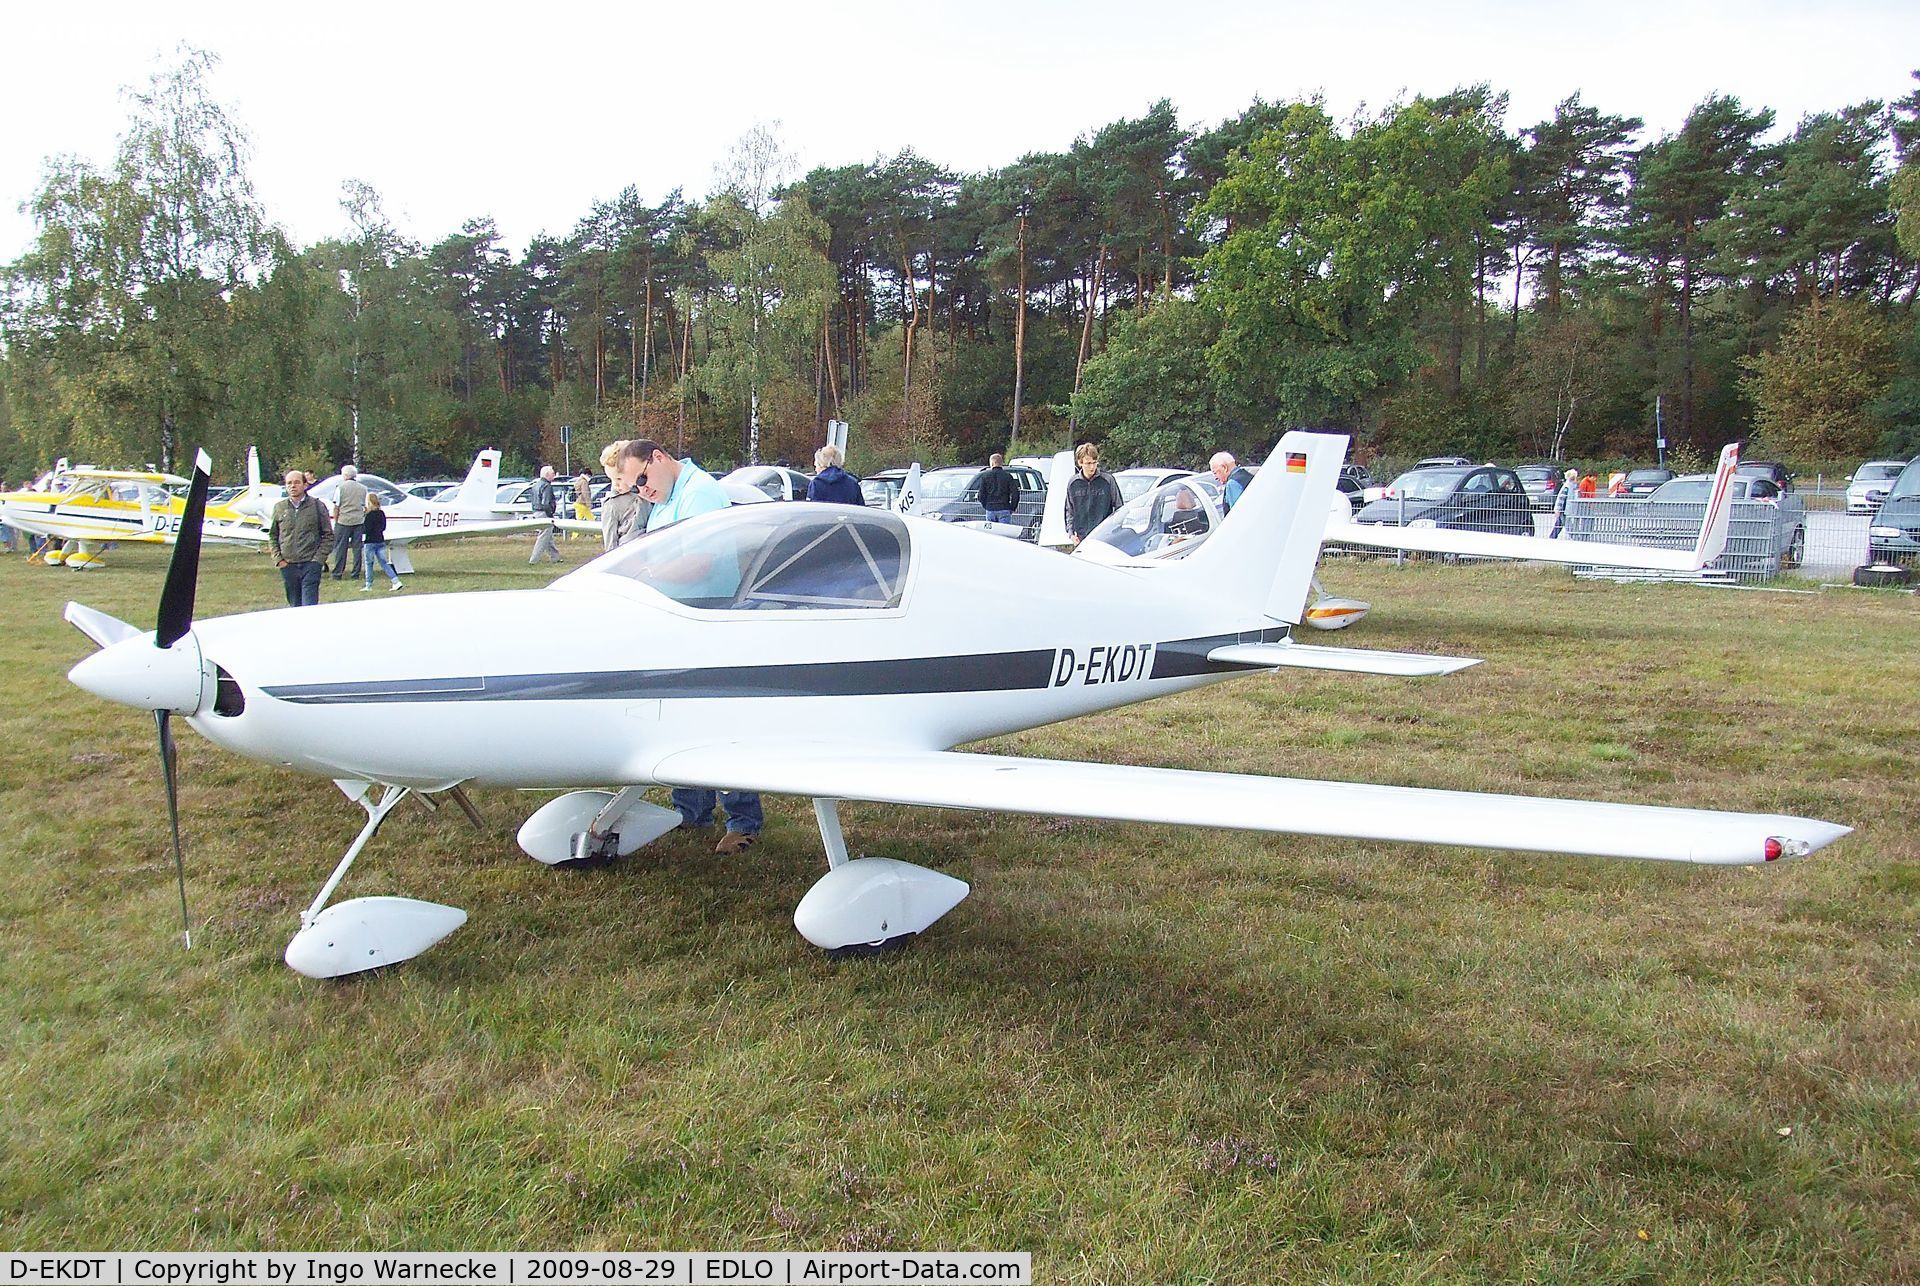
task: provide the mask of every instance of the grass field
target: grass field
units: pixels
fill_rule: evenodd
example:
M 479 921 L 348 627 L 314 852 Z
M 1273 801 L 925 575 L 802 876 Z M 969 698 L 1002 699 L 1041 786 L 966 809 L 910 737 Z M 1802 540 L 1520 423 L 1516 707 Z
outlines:
M 63 674 L 91 645 L 57 618 L 67 596 L 149 625 L 166 551 L 122 550 L 85 575 L 0 557 L 6 684 L 0 789 L 9 854 L 0 915 L 0 1240 L 15 1248 L 1026 1249 L 1040 1281 L 1895 1281 L 1920 1279 L 1920 840 L 1915 840 L 1914 751 L 1920 739 L 1920 602 L 1898 593 L 1791 594 L 1578 583 L 1550 569 L 1328 563 L 1328 589 L 1372 600 L 1376 613 L 1339 643 L 1479 655 L 1488 663 L 1444 680 L 1268 675 L 995 743 L 1027 754 L 1806 814 L 1851 824 L 1858 832 L 1803 864 L 1724 870 L 865 806 L 845 810 L 850 847 L 943 868 L 974 883 L 973 897 L 905 953 L 832 964 L 792 931 L 791 908 L 824 867 L 806 800 L 772 799 L 763 844 L 734 860 L 664 843 L 615 868 L 569 876 L 525 860 L 511 837 L 539 796 L 476 791 L 486 829 L 405 805 L 365 854 L 340 894 L 410 893 L 468 908 L 469 925 L 403 968 L 332 985 L 292 975 L 279 953 L 362 817 L 329 783 L 233 758 L 180 728 L 194 951 L 183 953 L 151 720 L 72 689 Z M 513 540 L 427 549 L 407 593 L 543 584 Z M 279 578 L 258 554 L 209 549 L 199 591 L 202 616 L 276 605 Z

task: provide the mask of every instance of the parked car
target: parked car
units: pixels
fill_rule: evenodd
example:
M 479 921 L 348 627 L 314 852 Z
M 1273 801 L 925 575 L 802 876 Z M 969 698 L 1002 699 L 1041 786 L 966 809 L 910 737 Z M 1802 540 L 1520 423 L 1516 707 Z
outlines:
M 431 501 L 435 500 L 441 493 L 451 488 L 457 491 L 460 484 L 450 480 L 419 480 L 398 483 L 400 490 L 415 498 Z
M 1766 476 L 1734 476 L 1731 495 L 1732 504 L 1727 549 L 1709 568 L 1746 575 L 1770 576 L 1802 564 L 1806 545 L 1805 506 L 1797 493 Z M 1657 488 L 1627 520 L 1627 534 L 1634 542 L 1673 548 L 1688 548 L 1697 540 L 1714 474 L 1696 474 L 1677 477 Z
M 1869 550 L 1872 561 L 1910 564 L 1920 559 L 1920 457 L 1905 465 L 1888 492 L 1869 528 Z
M 1552 510 L 1562 477 L 1562 467 L 1554 465 L 1524 465 L 1515 467 L 1513 471 L 1520 480 L 1532 508 L 1536 511 L 1547 512 Z
M 1675 478 L 1674 471 L 1662 467 L 1630 470 L 1626 475 L 1625 484 L 1628 495 L 1634 497 L 1648 497 L 1661 486 Z
M 1459 456 L 1435 456 L 1420 460 L 1413 466 L 1414 470 L 1437 468 L 1470 466 L 1475 463 L 1470 458 Z
M 1871 514 L 1878 511 L 1895 481 L 1906 466 L 1907 461 L 1895 460 L 1866 461 L 1849 477 L 1846 495 L 1846 511 L 1850 514 Z
M 932 470 L 922 474 L 918 514 L 949 522 L 985 521 L 985 511 L 978 501 L 979 481 L 985 470 L 983 466 L 959 466 Z M 1046 496 L 1046 480 L 1033 468 L 1008 466 L 1008 470 L 1022 491 L 1012 521 L 1024 527 L 1023 539 L 1037 539 Z
M 534 480 L 502 483 L 496 490 L 493 512 L 504 517 L 528 516 L 531 512 L 531 496 Z M 571 478 L 556 478 L 553 483 L 556 501 L 556 516 L 572 517 L 573 483 Z M 597 510 L 611 484 L 607 475 L 597 474 L 590 477 L 589 504 Z
M 1137 467 L 1121 470 L 1113 475 L 1120 489 L 1123 503 L 1131 501 L 1166 482 L 1188 475 L 1193 471 L 1160 467 Z
M 1337 481 L 1337 487 L 1340 494 L 1346 497 L 1356 510 L 1366 502 L 1366 492 L 1376 487 L 1375 482 L 1366 466 L 1350 463 L 1343 465 Z
M 1426 526 L 1530 536 L 1535 532 L 1530 502 L 1515 471 L 1497 466 L 1415 468 L 1397 477 L 1388 489 L 1389 495 L 1365 505 L 1354 515 L 1354 522 L 1387 525 Z
M 1784 464 L 1768 461 L 1742 461 L 1736 468 L 1736 476 L 1764 478 L 1772 482 L 1782 491 L 1791 490 L 1795 475 L 1788 470 Z
M 861 488 L 868 507 L 891 509 L 909 470 L 901 468 L 876 471 L 861 478 Z

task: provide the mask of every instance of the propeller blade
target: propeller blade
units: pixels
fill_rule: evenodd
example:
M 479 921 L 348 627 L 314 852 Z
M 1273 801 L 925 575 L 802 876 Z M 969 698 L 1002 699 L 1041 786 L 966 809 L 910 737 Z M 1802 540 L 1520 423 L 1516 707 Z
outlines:
M 210 479 L 211 459 L 203 449 L 198 451 L 188 497 L 160 602 L 155 640 L 158 647 L 167 648 L 188 632 L 192 624 L 203 525 Z
M 178 884 L 183 930 L 183 942 L 186 949 L 191 949 L 190 923 L 185 890 L 183 853 L 178 816 L 175 745 L 170 728 L 170 711 L 162 709 L 155 711 Z

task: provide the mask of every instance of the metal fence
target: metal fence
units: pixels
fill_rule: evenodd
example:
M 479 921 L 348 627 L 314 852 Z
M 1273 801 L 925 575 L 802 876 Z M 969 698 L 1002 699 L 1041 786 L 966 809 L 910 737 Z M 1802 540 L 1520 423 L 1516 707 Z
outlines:
M 1844 506 L 1809 509 L 1797 492 L 1789 492 L 1778 502 L 1743 501 L 1732 504 L 1727 549 L 1701 573 L 1636 572 L 1576 566 L 1576 575 L 1598 578 L 1761 581 L 1787 573 L 1822 579 L 1843 577 L 1868 560 L 1868 517 L 1844 514 Z M 1706 512 L 1704 502 L 1651 504 L 1645 500 L 1598 497 L 1570 500 L 1567 524 L 1571 538 L 1668 548 L 1691 548 Z

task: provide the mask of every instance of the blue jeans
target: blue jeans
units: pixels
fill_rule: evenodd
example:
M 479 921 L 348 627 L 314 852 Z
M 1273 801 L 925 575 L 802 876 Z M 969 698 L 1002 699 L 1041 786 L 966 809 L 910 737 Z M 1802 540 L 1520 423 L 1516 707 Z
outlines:
M 323 562 L 319 561 L 290 562 L 281 570 L 288 606 L 317 605 L 319 601 L 319 591 Z
M 989 509 L 985 511 L 985 518 L 990 522 L 1004 524 L 1012 521 L 1013 510 L 995 510 Z
M 393 584 L 399 584 L 400 578 L 394 570 L 387 556 L 387 541 L 370 542 L 365 545 L 365 585 L 371 587 L 374 568 L 376 561 Z
M 711 789 L 675 788 L 671 793 L 671 803 L 681 814 L 685 827 L 704 827 L 711 824 L 717 796 L 727 815 L 726 827 L 728 831 L 754 835 L 762 829 L 764 821 L 760 796 L 757 792 L 735 791 L 716 791 Z

